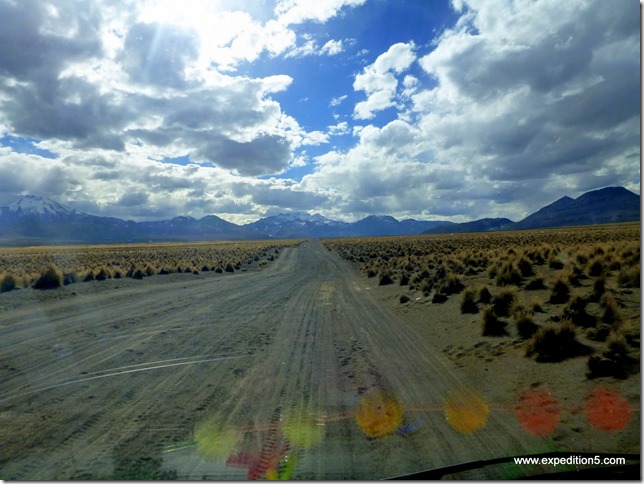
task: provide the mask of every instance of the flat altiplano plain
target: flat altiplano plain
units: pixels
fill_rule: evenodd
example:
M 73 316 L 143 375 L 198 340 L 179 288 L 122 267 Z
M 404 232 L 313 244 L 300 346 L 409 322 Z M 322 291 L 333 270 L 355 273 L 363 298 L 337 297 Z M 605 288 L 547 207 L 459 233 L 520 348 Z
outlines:
M 409 319 L 365 278 L 349 263 L 314 239 L 284 250 L 275 261 L 249 272 L 185 274 L 79 283 L 47 291 L 24 289 L 0 295 L 0 479 L 236 479 L 259 478 L 328 479 L 376 479 L 482 459 L 550 451 L 639 452 L 639 411 L 633 411 L 627 426 L 616 433 L 597 430 L 584 420 L 582 403 L 572 423 L 566 413 L 559 424 L 567 428 L 557 439 L 529 432 L 517 415 L 518 390 L 511 397 L 444 353 L 445 342 Z M 478 478 L 513 477 L 545 471 L 535 466 L 507 466 L 497 470 L 481 469 Z M 581 443 L 575 428 L 586 425 Z M 628 409 L 640 406 L 629 394 Z M 559 414 L 546 407 L 546 419 Z M 543 415 L 543 406 L 530 409 Z

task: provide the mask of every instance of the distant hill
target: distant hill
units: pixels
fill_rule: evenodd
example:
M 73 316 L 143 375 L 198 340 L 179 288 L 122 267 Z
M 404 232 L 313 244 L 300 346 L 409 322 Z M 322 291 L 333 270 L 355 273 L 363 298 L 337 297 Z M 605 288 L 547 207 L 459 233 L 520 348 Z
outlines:
M 518 222 L 514 222 L 508 219 L 499 218 L 493 219 L 488 218 L 436 228 L 424 231 L 425 234 L 475 232 L 481 232 L 501 230 L 517 230 L 614 223 L 640 221 L 640 196 L 622 187 L 608 187 L 585 193 L 576 199 L 565 196 L 542 208 Z
M 564 197 L 521 220 L 513 225 L 511 229 L 527 229 L 612 223 L 635 221 L 640 220 L 640 196 L 622 187 L 609 187 L 588 192 L 575 199 Z
M 399 221 L 393 217 L 384 215 L 372 215 L 352 223 L 330 220 L 318 214 L 311 215 L 304 212 L 293 212 L 270 216 L 242 226 L 228 222 L 214 215 L 209 215 L 199 219 L 181 216 L 169 220 L 146 222 L 125 221 L 117 218 L 96 216 L 80 212 L 52 200 L 32 195 L 21 197 L 8 206 L 0 207 L 0 245 L 9 246 L 21 245 L 127 243 L 290 238 L 309 238 L 413 235 L 423 233 L 453 233 L 527 229 L 635 221 L 640 221 L 640 196 L 620 187 L 610 187 L 585 193 L 576 199 L 563 197 L 516 223 L 504 218 L 488 218 L 457 224 L 447 221 L 422 221 L 411 219 Z
M 131 243 L 286 238 L 311 238 L 417 234 L 428 228 L 451 224 L 451 222 L 406 220 L 400 221 L 388 216 L 370 216 L 353 223 L 330 220 L 318 214 L 311 215 L 304 212 L 293 212 L 270 216 L 242 226 L 228 222 L 214 215 L 209 215 L 199 219 L 191 217 L 179 216 L 168 220 L 144 222 L 125 221 L 117 218 L 101 217 L 79 212 L 52 200 L 31 195 L 19 198 L 6 207 L 0 207 L 0 245 L 18 245 Z

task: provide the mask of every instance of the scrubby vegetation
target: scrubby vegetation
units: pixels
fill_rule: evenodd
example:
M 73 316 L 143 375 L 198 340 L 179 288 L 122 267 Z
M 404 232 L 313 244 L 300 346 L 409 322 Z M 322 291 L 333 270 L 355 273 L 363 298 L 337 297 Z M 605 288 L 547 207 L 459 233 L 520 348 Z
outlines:
M 599 226 L 529 231 L 399 237 L 383 237 L 324 240 L 324 245 L 358 266 L 365 276 L 376 278 L 376 283 L 397 284 L 400 300 L 408 305 L 423 305 L 429 312 L 434 304 L 444 304 L 458 294 L 461 315 L 479 314 L 481 336 L 516 339 L 526 354 L 538 362 L 554 362 L 576 357 L 588 357 L 588 378 L 607 376 L 619 378 L 637 371 L 639 360 L 639 325 L 623 321 L 640 321 L 639 308 L 632 305 L 627 319 L 621 306 L 623 298 L 633 298 L 632 294 L 640 294 L 640 224 Z
M 79 282 L 101 281 L 127 277 L 136 279 L 173 273 L 188 273 L 197 274 L 208 271 L 223 272 L 234 272 L 244 265 L 256 264 L 262 266 L 278 257 L 282 247 L 299 245 L 300 240 L 282 241 L 258 241 L 173 244 L 147 244 L 127 245 L 14 248 L 0 249 L 0 293 L 24 288 L 49 289 Z

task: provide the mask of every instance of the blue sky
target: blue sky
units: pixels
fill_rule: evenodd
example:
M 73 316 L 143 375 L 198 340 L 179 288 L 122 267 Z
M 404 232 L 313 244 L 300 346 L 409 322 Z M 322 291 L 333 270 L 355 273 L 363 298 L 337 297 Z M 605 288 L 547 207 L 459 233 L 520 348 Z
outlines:
M 350 222 L 371 214 L 386 214 L 401 218 L 464 221 L 485 217 L 506 217 L 517 220 L 564 195 L 575 197 L 589 190 L 619 184 L 639 193 L 640 165 L 640 53 L 639 6 L 638 2 L 481 0 L 246 0 L 47 1 L 19 2 L 0 1 L 0 13 L 5 26 L 0 33 L 0 205 L 24 194 L 43 195 L 88 213 L 138 220 L 214 214 L 239 224 L 280 212 L 304 211 Z

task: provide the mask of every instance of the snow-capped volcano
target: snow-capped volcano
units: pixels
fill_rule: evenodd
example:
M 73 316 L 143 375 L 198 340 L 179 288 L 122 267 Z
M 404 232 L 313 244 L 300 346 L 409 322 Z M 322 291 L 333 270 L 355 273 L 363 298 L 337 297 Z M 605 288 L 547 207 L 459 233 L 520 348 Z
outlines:
M 7 207 L 9 212 L 14 213 L 17 215 L 49 215 L 60 216 L 80 214 L 80 213 L 73 209 L 63 205 L 50 199 L 32 195 L 28 195 L 19 198 L 13 202 Z
M 286 222 L 300 222 L 321 223 L 323 224 L 333 222 L 317 213 L 312 215 L 305 212 L 289 212 L 287 213 L 281 213 L 270 218 L 275 222 L 281 223 Z

